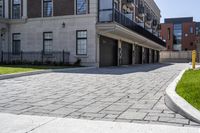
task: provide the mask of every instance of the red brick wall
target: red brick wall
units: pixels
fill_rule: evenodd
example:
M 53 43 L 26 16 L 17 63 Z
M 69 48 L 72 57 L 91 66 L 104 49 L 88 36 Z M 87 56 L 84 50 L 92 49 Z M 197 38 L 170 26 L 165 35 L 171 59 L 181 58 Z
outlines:
M 166 40 L 166 46 L 167 50 L 173 50 L 173 24 L 161 24 L 161 33 L 160 34 L 163 39 Z M 169 39 L 168 35 L 169 37 L 168 32 L 168 27 L 170 30 L 170 39 Z
M 195 42 L 196 38 L 195 31 L 195 24 L 194 22 L 190 23 L 192 22 L 188 23 L 183 23 L 183 29 L 182 44 L 182 50 L 195 50 L 196 48 Z M 193 33 L 190 33 L 190 27 L 194 28 L 193 29 Z

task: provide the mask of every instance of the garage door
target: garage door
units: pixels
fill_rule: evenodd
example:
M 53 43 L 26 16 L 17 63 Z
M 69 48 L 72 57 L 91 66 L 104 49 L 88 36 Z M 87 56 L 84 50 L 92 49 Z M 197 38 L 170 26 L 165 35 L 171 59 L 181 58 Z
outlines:
M 118 54 L 118 48 L 117 41 L 113 39 L 101 36 L 100 39 L 100 67 L 115 66 L 117 66 Z
M 127 43 L 123 42 L 122 45 L 122 65 L 131 65 L 132 63 L 132 44 Z
M 152 50 L 152 63 L 155 63 L 155 52 L 156 51 Z
M 140 46 L 136 46 L 136 64 L 142 64 L 142 47 Z

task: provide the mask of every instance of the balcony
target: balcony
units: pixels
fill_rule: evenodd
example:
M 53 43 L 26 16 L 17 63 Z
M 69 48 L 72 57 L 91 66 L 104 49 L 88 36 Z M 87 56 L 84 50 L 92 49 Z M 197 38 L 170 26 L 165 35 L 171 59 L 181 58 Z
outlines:
M 154 18 L 152 25 L 153 27 L 157 27 L 158 25 L 158 21 L 155 19 Z
M 145 10 L 144 6 L 143 5 L 139 5 L 138 12 L 139 12 L 139 16 L 142 17 L 144 16 Z
M 166 43 L 156 36 L 152 34 L 152 33 L 140 26 L 129 18 L 124 14 L 115 9 L 107 9 L 105 10 L 100 10 L 99 13 L 99 23 L 111 23 L 113 22 L 117 23 L 122 26 L 125 27 L 130 30 L 156 43 L 164 47 L 166 47 Z
M 127 6 L 131 9 L 135 8 L 134 7 L 134 1 L 136 0 L 124 0 Z
M 146 21 L 149 22 L 153 21 L 152 20 L 152 17 L 150 13 L 147 13 L 146 17 Z

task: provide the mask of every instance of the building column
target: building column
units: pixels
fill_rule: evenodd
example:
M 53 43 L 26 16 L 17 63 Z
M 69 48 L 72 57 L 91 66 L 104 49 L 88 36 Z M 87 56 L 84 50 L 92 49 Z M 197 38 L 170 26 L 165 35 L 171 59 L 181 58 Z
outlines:
M 4 2 L 5 7 L 4 5 L 5 9 L 4 10 L 5 14 L 5 18 L 7 18 L 8 20 L 9 16 L 9 2 L 10 1 L 6 0 Z
M 155 63 L 158 63 L 158 58 L 157 54 L 158 54 L 156 50 L 155 50 L 154 54 L 155 53 L 154 55 Z
M 25 19 L 27 18 L 27 0 L 23 0 L 23 14 L 22 18 Z
M 132 65 L 135 65 L 136 63 L 136 45 L 135 44 L 131 44 L 133 45 L 132 49 L 133 47 L 132 52 Z
M 158 56 L 157 54 L 158 62 L 159 64 L 160 62 L 160 51 L 157 51 Z
M 96 66 L 99 67 L 100 67 L 100 35 L 97 34 L 96 37 Z
M 153 50 L 149 49 L 149 64 L 152 63 L 152 51 Z
M 122 49 L 121 42 L 122 44 L 121 40 L 118 40 L 118 66 L 120 66 L 122 62 Z
M 146 48 L 142 47 L 142 64 L 143 64 L 147 63 L 145 62 L 146 58 L 145 53 L 145 49 Z

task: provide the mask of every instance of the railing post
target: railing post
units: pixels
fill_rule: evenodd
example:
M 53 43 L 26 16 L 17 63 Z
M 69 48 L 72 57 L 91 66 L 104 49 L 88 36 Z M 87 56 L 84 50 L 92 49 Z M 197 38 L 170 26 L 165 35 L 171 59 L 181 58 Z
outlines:
M 1 63 L 3 63 L 3 51 L 1 51 Z
M 115 21 L 115 9 L 113 7 L 112 14 L 112 22 Z
M 23 59 L 23 51 L 20 52 L 20 57 L 21 63 L 22 65 Z
M 43 60 L 44 56 L 43 58 L 44 55 L 44 50 L 42 50 L 41 55 L 42 61 L 41 59 L 42 63 L 41 61 L 42 65 L 43 63 L 44 58 Z

